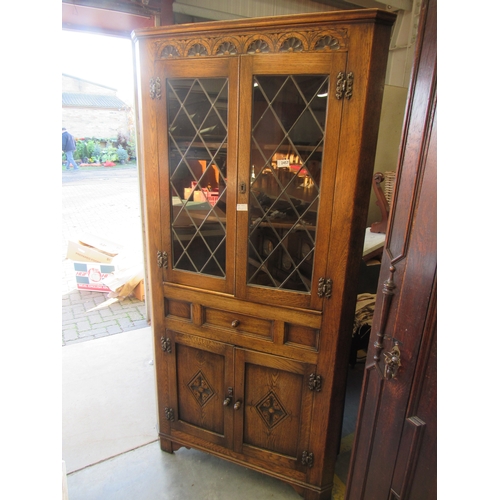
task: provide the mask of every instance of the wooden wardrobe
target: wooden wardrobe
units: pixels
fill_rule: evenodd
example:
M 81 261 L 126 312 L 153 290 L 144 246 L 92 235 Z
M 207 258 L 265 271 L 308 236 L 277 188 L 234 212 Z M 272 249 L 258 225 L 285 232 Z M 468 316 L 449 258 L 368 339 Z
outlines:
M 359 412 L 345 499 L 354 500 L 400 499 L 405 500 L 437 499 L 437 64 L 436 37 L 437 15 L 437 0 L 425 0 L 422 4 L 419 29 L 402 138 L 393 204 L 381 268 L 377 299 L 366 365 Z

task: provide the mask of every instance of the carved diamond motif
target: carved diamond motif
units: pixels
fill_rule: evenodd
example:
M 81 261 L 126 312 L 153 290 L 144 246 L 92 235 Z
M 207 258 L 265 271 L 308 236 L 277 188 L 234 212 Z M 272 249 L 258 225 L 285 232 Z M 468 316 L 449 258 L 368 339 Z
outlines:
M 188 384 L 188 386 L 195 398 L 199 405 L 203 407 L 213 396 L 215 394 L 210 386 L 201 370 L 191 379 L 191 380 Z
M 274 392 L 271 391 L 256 405 L 256 409 L 263 420 L 269 428 L 273 428 L 284 419 L 288 416 L 286 411 Z

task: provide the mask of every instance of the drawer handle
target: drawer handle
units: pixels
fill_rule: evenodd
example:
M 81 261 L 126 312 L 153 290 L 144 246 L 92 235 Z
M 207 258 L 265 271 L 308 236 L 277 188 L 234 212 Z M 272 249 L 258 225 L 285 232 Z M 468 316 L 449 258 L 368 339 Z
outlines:
M 236 319 L 232 321 L 231 326 L 234 328 L 238 327 L 240 325 L 240 321 L 237 319 Z

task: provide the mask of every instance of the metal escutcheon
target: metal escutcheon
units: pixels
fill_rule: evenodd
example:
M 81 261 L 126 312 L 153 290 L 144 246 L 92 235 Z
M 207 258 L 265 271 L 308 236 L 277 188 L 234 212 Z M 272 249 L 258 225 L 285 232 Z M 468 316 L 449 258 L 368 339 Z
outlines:
M 384 359 L 385 364 L 384 377 L 389 380 L 395 378 L 398 370 L 401 365 L 401 353 L 398 344 L 395 344 L 391 351 L 383 353 Z

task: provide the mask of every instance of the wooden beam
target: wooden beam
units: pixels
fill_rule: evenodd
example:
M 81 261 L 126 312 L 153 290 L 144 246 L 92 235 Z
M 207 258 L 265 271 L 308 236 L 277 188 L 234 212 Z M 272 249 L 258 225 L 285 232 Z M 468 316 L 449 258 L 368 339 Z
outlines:
M 150 0 L 147 5 L 138 0 L 139 1 L 123 0 L 62 0 L 62 3 L 79 6 L 95 8 L 106 10 L 131 14 L 139 16 L 149 17 L 160 14 L 160 3 L 163 0 Z
M 160 18 L 160 25 L 162 26 L 175 24 L 173 6 L 174 0 L 161 0 L 161 4 L 160 9 L 161 7 Z

